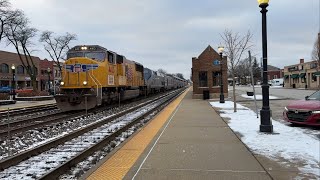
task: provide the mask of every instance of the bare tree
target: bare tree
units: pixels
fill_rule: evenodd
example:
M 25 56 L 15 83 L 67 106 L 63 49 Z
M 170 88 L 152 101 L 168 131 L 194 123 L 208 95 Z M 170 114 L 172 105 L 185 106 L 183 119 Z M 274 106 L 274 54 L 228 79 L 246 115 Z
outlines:
M 41 35 L 39 41 L 43 43 L 44 43 L 44 48 L 48 53 L 51 58 L 55 61 L 59 68 L 60 72 L 62 71 L 60 60 L 65 53 L 70 49 L 69 47 L 69 43 L 73 40 L 77 40 L 77 36 L 75 34 L 71 34 L 67 32 L 66 35 L 60 36 L 54 36 L 54 33 L 50 31 L 43 31 Z
M 317 40 L 315 41 L 311 56 L 312 56 L 312 59 L 317 61 L 317 71 L 319 71 L 320 69 L 320 31 L 318 34 Z M 318 89 L 320 89 L 320 82 L 317 83 L 319 83 L 318 85 Z
M 240 33 L 235 33 L 230 30 L 226 29 L 223 34 L 220 35 L 224 42 L 225 46 L 225 53 L 229 60 L 229 64 L 228 64 L 233 80 L 233 95 L 234 107 L 234 111 L 235 113 L 237 111 L 236 102 L 235 77 L 235 69 L 239 63 L 240 59 L 242 59 L 243 53 L 248 51 L 252 46 L 250 41 L 252 37 L 252 35 L 250 31 L 249 31 L 244 35 L 242 36 L 238 34 Z
M 182 73 L 176 73 L 176 76 L 182 79 L 185 79 Z
M 8 23 L 10 19 L 11 13 L 9 13 L 10 11 L 10 3 L 6 0 L 0 0 L 0 43 L 1 41 L 4 36 L 4 31 L 5 27 Z
M 30 77 L 32 82 L 33 90 L 35 91 L 37 90 L 37 86 L 36 79 L 38 73 L 37 70 L 36 65 L 34 62 L 33 58 L 30 53 L 31 52 L 30 48 L 33 44 L 32 43 L 32 38 L 36 36 L 37 29 L 29 27 L 29 21 L 21 10 L 15 10 L 14 12 L 15 16 L 10 21 L 4 31 L 5 36 L 10 44 L 12 44 L 16 50 L 20 60 L 27 73 Z
M 320 67 L 320 31 L 318 34 L 317 40 L 315 41 L 311 56 L 312 56 L 312 59 L 317 61 L 318 63 L 318 67 Z
M 238 64 L 234 69 L 234 73 L 235 77 L 238 77 L 239 83 L 242 84 L 247 84 L 247 79 L 250 75 L 250 63 L 248 58 L 242 60 L 240 60 Z
M 261 79 L 261 68 L 259 66 L 255 57 L 253 57 L 254 59 L 252 66 L 253 76 L 254 76 L 254 80 L 253 84 L 256 84 L 257 83 L 258 79 Z
M 159 70 L 158 68 L 158 72 L 159 72 L 163 74 L 167 74 L 167 71 L 165 70 L 160 68 Z

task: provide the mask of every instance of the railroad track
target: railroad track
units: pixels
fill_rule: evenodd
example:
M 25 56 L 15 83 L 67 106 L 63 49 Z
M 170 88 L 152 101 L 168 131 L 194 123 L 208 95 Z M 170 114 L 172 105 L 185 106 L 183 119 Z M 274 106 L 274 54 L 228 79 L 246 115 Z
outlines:
M 85 115 L 87 114 L 83 111 L 77 111 L 75 112 L 61 112 L 49 113 L 34 117 L 30 117 L 21 119 L 14 120 L 9 122 L 9 124 L 7 120 L 1 123 L 0 124 L 0 141 L 1 141 L 5 140 L 8 136 L 12 136 L 16 134 L 26 132 L 26 131 L 44 127 L 48 126 L 52 126 L 54 124 L 61 123 L 69 119 L 72 119 L 80 117 Z M 111 105 L 104 107 L 100 107 L 93 109 L 88 110 L 88 114 L 94 114 L 98 113 L 107 109 L 111 109 L 116 107 L 119 105 Z M 54 106 L 40 106 L 36 108 L 31 108 L 34 112 L 47 110 L 53 107 L 57 108 L 55 104 Z M 21 114 L 27 110 L 23 109 L 15 111 L 16 115 Z M 131 102 L 129 101 L 128 101 L 122 104 L 127 104 Z
M 83 112 L 58 112 L 51 114 L 47 114 L 33 118 L 28 118 L 10 122 L 11 123 L 1 123 L 0 126 L 0 140 L 6 138 L 8 134 L 9 132 L 11 136 L 15 134 L 27 131 L 33 129 L 48 125 L 55 123 L 58 123 L 67 119 L 71 117 L 74 117 L 83 115 Z
M 125 109 L 139 103 L 141 101 L 146 101 L 164 94 L 157 94 L 159 95 L 147 97 L 147 99 L 143 98 L 138 98 L 132 102 L 132 100 L 123 102 L 121 106 L 115 105 L 104 106 L 89 110 L 87 116 L 84 111 L 72 112 L 55 113 L 45 115 L 45 116 L 28 119 L 28 118 L 15 123 L 6 124 L 2 124 L 2 128 L 0 128 L 0 160 L 9 157 L 32 147 L 42 144 L 51 139 L 64 133 L 69 131 L 86 125 L 92 123 L 93 120 L 85 117 L 90 116 L 96 114 L 102 113 L 105 115 L 113 114 L 120 109 Z
M 30 107 L 18 108 L 13 109 L 5 110 L 0 111 L 0 118 L 7 118 L 8 116 L 11 117 L 22 115 L 30 114 L 38 112 L 52 110 L 57 109 L 57 105 L 55 104 L 45 104 L 47 105 L 42 105 Z
M 177 96 L 177 93 L 171 93 L 153 101 L 151 100 L 109 116 L 97 119 L 96 122 L 75 131 L 73 131 L 63 137 L 57 138 L 45 144 L 14 156 L 8 159 L 0 161 L 0 169 L 6 169 L 0 173 L 0 178 L 7 179 L 55 179 L 68 170 L 70 167 L 75 165 L 90 155 L 106 146 L 116 138 L 147 116 L 156 111 L 158 112 L 160 107 L 167 103 L 175 97 Z

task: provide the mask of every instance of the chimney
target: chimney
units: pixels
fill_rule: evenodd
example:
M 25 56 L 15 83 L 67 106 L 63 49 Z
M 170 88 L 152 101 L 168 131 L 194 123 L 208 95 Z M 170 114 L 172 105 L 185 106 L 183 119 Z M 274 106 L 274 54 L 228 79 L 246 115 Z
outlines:
M 304 59 L 300 59 L 300 64 L 303 64 L 304 63 Z

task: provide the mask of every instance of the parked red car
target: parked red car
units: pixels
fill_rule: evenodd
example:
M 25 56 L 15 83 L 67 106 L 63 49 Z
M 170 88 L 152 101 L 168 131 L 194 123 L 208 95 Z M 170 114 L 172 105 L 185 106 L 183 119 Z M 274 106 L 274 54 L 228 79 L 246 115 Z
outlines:
M 291 123 L 296 124 L 303 124 L 315 126 L 320 126 L 320 91 L 316 91 L 316 92 L 310 95 L 311 96 L 306 96 L 305 100 L 299 100 L 291 102 L 290 104 L 285 107 L 285 111 L 283 112 L 283 116 L 285 120 Z

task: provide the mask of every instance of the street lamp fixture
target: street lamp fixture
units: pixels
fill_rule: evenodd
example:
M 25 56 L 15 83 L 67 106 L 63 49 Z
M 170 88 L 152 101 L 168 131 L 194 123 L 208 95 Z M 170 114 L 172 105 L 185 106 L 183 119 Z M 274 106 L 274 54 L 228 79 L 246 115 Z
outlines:
M 13 79 L 12 78 L 13 82 L 11 87 L 12 91 L 13 100 L 15 100 L 15 66 L 16 65 L 12 64 L 11 68 L 13 76 L 12 75 Z
M 219 46 L 218 49 L 220 56 L 220 103 L 225 103 L 223 89 L 223 83 L 222 78 L 223 80 L 222 75 L 223 74 L 222 71 L 223 73 L 222 69 L 223 61 L 222 63 L 223 58 L 222 56 L 224 49 L 224 47 L 223 46 Z
M 273 131 L 273 126 L 270 119 L 270 113 L 271 115 L 269 104 L 269 86 L 268 81 L 267 60 L 267 31 L 266 14 L 268 10 L 266 9 L 268 6 L 269 0 L 258 0 L 259 6 L 261 8 L 262 18 L 262 42 L 263 62 L 263 78 L 262 91 L 263 105 L 261 110 L 260 111 L 260 120 L 261 124 L 260 125 L 260 132 L 265 132 L 272 133 Z
M 48 89 L 49 95 L 51 95 L 50 82 L 50 75 L 51 71 L 50 67 L 47 68 L 48 78 Z

